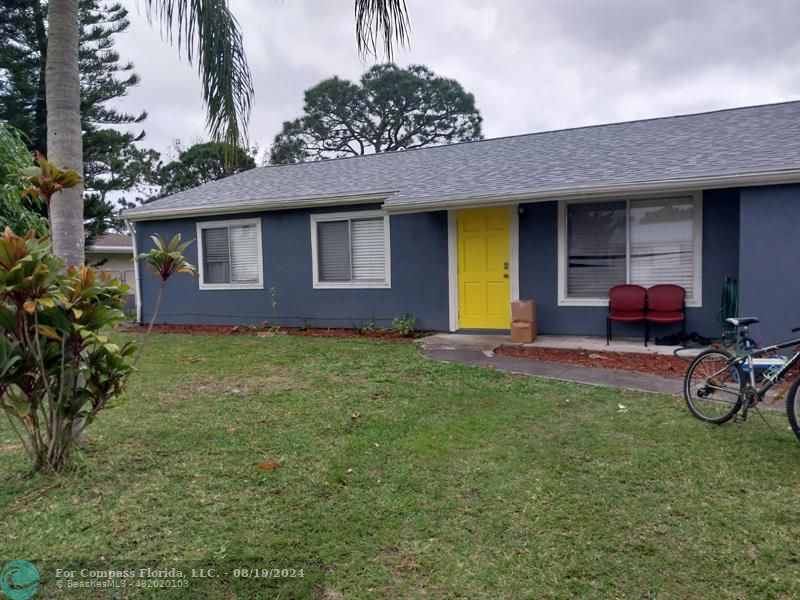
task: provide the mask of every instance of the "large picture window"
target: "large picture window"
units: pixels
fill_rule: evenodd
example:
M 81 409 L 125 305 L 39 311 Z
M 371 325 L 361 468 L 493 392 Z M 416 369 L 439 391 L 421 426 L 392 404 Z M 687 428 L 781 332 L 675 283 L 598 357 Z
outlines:
M 658 284 L 676 284 L 686 289 L 687 305 L 700 306 L 700 276 L 701 206 L 698 198 L 689 196 L 678 198 L 592 202 L 567 202 L 560 207 L 559 298 L 561 304 L 591 305 L 606 303 L 609 288 L 619 284 L 632 283 L 648 287 Z
M 311 223 L 313 274 L 314 287 L 321 288 L 354 287 L 390 287 L 389 232 L 388 216 L 380 212 L 367 211 L 355 213 L 337 213 L 311 216 Z
M 200 289 L 263 289 L 260 219 L 246 220 L 211 222 L 202 222 L 197 224 L 200 271 Z

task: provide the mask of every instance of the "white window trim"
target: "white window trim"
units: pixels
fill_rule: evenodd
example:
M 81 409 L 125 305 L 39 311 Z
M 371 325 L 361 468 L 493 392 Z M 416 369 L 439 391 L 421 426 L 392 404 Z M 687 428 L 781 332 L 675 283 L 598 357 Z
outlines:
M 608 298 L 567 298 L 567 237 L 566 208 L 568 204 L 600 202 L 614 200 L 609 198 L 601 200 L 596 199 L 566 200 L 559 201 L 558 206 L 557 232 L 558 278 L 558 306 L 608 306 Z M 703 258 L 702 254 L 703 240 L 703 200 L 701 191 L 697 191 L 690 194 L 694 202 L 693 225 L 693 281 L 694 297 L 686 299 L 686 306 L 696 308 L 702 307 L 702 276 Z M 627 201 L 627 214 L 629 214 L 631 201 L 642 200 L 668 199 L 687 196 L 687 194 L 676 194 L 652 196 L 635 196 L 621 197 L 615 200 Z M 626 243 L 630 244 L 628 235 Z
M 204 221 L 196 223 L 198 256 L 199 284 L 199 290 L 231 290 L 264 289 L 263 278 L 263 259 L 261 225 L 261 218 L 244 219 L 217 221 Z M 236 226 L 242 225 L 256 225 L 258 281 L 254 283 L 205 283 L 204 274 L 204 264 L 202 230 L 206 229 Z
M 312 268 L 312 284 L 314 289 L 386 289 L 391 288 L 391 259 L 390 228 L 389 215 L 383 211 L 356 211 L 352 212 L 341 212 L 318 214 L 311 214 L 310 221 Z M 324 282 L 319 280 L 318 248 L 317 223 L 322 222 L 378 218 L 384 218 L 385 281 L 371 282 L 356 281 L 342 282 Z

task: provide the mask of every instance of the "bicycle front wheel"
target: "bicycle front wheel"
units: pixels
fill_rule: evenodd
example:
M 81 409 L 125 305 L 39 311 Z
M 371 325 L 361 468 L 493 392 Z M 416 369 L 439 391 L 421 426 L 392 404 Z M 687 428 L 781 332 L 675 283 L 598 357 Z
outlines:
M 800 424 L 798 420 L 798 413 L 800 413 L 800 377 L 793 382 L 788 391 L 786 397 L 786 406 L 787 414 L 790 425 L 796 435 L 800 440 Z
M 684 381 L 684 396 L 689 409 L 695 417 L 706 422 L 720 424 L 730 420 L 741 408 L 745 379 L 743 371 L 732 355 L 722 350 L 712 349 L 700 353 L 689 366 Z

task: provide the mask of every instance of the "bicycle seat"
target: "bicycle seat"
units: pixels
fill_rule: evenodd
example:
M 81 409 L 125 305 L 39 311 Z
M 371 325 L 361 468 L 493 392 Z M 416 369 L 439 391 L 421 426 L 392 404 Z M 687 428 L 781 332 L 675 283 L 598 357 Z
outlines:
M 731 324 L 737 327 L 742 326 L 746 326 L 752 324 L 758 323 L 759 319 L 755 317 L 741 317 L 739 318 L 727 318 L 726 321 Z

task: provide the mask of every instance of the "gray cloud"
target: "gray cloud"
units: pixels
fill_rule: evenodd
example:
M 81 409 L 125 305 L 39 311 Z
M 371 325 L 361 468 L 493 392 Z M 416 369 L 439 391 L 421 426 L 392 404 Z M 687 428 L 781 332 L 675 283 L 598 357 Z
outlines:
M 409 0 L 413 31 L 410 48 L 397 52 L 396 61 L 401 64 L 423 63 L 438 73 L 458 80 L 474 94 L 485 119 L 485 134 L 490 137 L 543 130 L 800 98 L 800 1 L 636 1 L 632 2 L 558 1 Z M 303 90 L 334 74 L 354 79 L 371 63 L 359 58 L 354 39 L 352 0 L 319 0 L 315 1 L 231 0 L 231 6 L 241 24 L 255 82 L 256 96 L 250 128 L 251 140 L 267 148 L 283 122 L 301 114 Z M 134 62 L 143 82 L 120 102 L 128 110 L 148 109 L 147 144 L 163 151 L 175 137 L 189 141 L 206 136 L 197 74 L 138 12 L 130 0 L 132 27 L 117 41 L 122 57 Z

